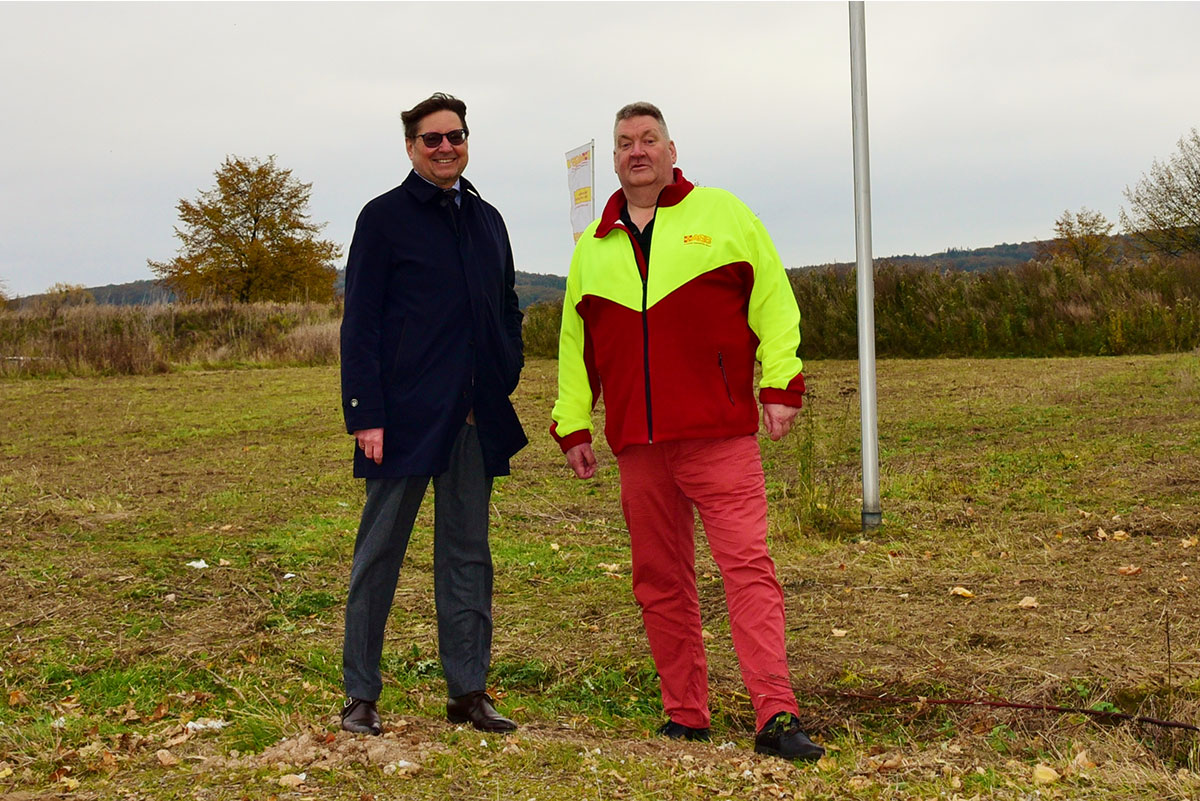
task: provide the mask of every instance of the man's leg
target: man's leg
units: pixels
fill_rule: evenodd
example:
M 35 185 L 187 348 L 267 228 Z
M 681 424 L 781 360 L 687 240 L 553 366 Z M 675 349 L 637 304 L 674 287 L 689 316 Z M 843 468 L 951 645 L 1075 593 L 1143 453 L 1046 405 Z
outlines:
M 356 540 L 346 609 L 343 657 L 343 677 L 346 695 L 371 702 L 378 699 L 382 685 L 379 667 L 387 618 L 391 607 L 399 574 L 415 518 L 429 480 L 426 476 L 396 479 L 367 479 L 366 484 L 366 499 Z
M 439 651 L 447 683 L 448 695 L 453 698 L 486 689 L 486 678 L 491 656 L 493 569 L 488 540 L 488 520 L 492 478 L 486 475 L 481 448 L 475 425 L 464 425 L 456 438 L 447 472 L 434 478 L 435 506 L 434 569 L 435 600 L 437 609 Z
M 675 478 L 699 510 L 714 559 L 721 570 L 731 625 L 732 636 L 744 682 L 752 698 L 759 730 L 778 712 L 799 713 L 788 670 L 784 630 L 784 599 L 767 546 L 767 507 L 764 478 L 759 447 L 754 435 L 725 439 L 679 442 L 681 457 L 673 462 Z
M 689 501 L 676 487 L 667 464 L 667 445 L 638 445 L 626 447 L 618 457 L 621 481 L 621 502 L 631 541 L 633 594 L 641 607 L 644 625 L 659 676 L 665 712 L 674 723 L 696 729 L 709 728 L 708 681 L 694 566 L 694 511 Z

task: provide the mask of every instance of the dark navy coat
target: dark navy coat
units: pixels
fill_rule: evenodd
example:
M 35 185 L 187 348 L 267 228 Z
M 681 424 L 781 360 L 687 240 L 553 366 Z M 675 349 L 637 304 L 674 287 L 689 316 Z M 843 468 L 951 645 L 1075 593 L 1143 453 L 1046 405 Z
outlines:
M 412 171 L 402 185 L 366 204 L 358 218 L 347 262 L 344 317 L 341 328 L 341 375 L 343 412 L 347 431 L 384 428 L 384 458 L 378 466 L 355 447 L 354 476 L 368 478 L 438 475 L 445 472 L 455 437 L 473 408 L 488 475 L 508 475 L 510 458 L 528 442 L 508 396 L 516 387 L 523 364 L 522 317 L 514 287 L 514 263 L 506 228 L 498 211 L 482 199 L 467 179 L 460 179 L 461 209 L 453 210 L 437 188 Z

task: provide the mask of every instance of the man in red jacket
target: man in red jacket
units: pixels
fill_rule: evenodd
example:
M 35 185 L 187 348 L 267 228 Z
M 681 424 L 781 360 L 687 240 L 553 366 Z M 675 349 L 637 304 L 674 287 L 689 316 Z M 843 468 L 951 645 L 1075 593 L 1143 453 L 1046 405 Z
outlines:
M 799 356 L 799 312 L 782 264 L 761 222 L 735 197 L 721 189 L 696 187 L 674 166 L 677 153 L 658 107 L 636 102 L 619 110 L 614 131 L 614 166 L 621 185 L 601 215 L 578 240 L 568 277 L 560 339 L 559 388 L 551 430 L 578 478 L 591 478 L 597 467 L 591 444 L 591 411 L 602 390 L 605 398 L 607 440 L 616 454 L 621 478 L 621 501 L 631 540 L 633 586 L 658 672 L 667 721 L 658 732 L 670 738 L 709 740 L 707 670 L 694 568 L 694 510 L 699 510 L 713 556 L 722 572 L 735 649 L 757 716 L 756 752 L 810 761 L 824 753 L 801 729 L 786 660 L 783 595 L 768 551 L 765 482 L 757 440 L 759 414 L 753 386 L 756 360 L 763 364 L 758 397 L 767 434 L 774 440 L 787 434 L 800 407 L 804 386 Z

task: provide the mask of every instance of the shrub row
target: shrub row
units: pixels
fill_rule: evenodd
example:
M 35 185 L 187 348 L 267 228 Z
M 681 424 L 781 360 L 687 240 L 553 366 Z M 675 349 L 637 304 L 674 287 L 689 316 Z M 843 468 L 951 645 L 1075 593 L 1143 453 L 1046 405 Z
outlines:
M 881 261 L 874 269 L 874 307 L 877 356 L 897 358 L 950 357 L 1040 357 L 1175 352 L 1200 348 L 1200 259 L 1158 259 L 1128 262 L 1084 270 L 1072 259 L 1058 257 L 1013 267 L 974 272 Z M 827 267 L 793 271 L 789 277 L 801 311 L 803 358 L 858 358 L 856 271 L 852 268 Z M 535 304 L 526 309 L 526 351 L 530 356 L 555 357 L 561 304 Z
M 1134 261 L 1082 270 L 1076 261 L 1060 257 L 1013 267 L 977 272 L 932 269 L 880 262 L 874 276 L 876 351 L 881 357 L 1032 357 L 1174 352 L 1200 347 L 1200 259 Z M 856 272 L 852 269 L 820 269 L 793 273 L 792 285 L 802 312 L 803 355 L 808 358 L 857 358 Z
M 874 271 L 876 350 L 879 357 L 1035 357 L 1175 352 L 1200 348 L 1200 258 L 1138 260 L 1083 270 L 1073 259 L 1056 257 L 1009 268 L 967 272 L 880 261 Z M 177 365 L 228 366 L 240 364 L 336 364 L 341 305 L 313 303 L 207 304 L 135 306 L 86 305 L 0 311 L 0 374 L 131 374 L 163 371 Z M 808 359 L 857 357 L 856 275 L 852 268 L 829 267 L 791 272 L 791 283 L 802 313 L 802 355 Z M 527 356 L 556 358 L 562 302 L 534 303 L 525 309 L 524 335 Z

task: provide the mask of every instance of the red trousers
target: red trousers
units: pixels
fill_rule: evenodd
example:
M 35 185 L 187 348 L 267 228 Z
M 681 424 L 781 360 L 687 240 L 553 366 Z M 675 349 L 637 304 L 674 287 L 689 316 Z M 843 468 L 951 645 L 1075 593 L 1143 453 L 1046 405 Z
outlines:
M 695 728 L 709 727 L 708 680 L 694 565 L 694 510 L 698 510 L 713 555 L 723 579 L 733 640 L 743 679 L 755 707 L 758 730 L 779 712 L 799 713 L 786 662 L 783 595 L 766 542 L 767 528 L 765 482 L 757 439 L 752 435 L 721 439 L 695 439 L 625 447 L 618 456 L 622 507 L 631 538 L 633 593 L 642 610 L 643 621 L 660 680 L 664 710 L 673 722 Z

